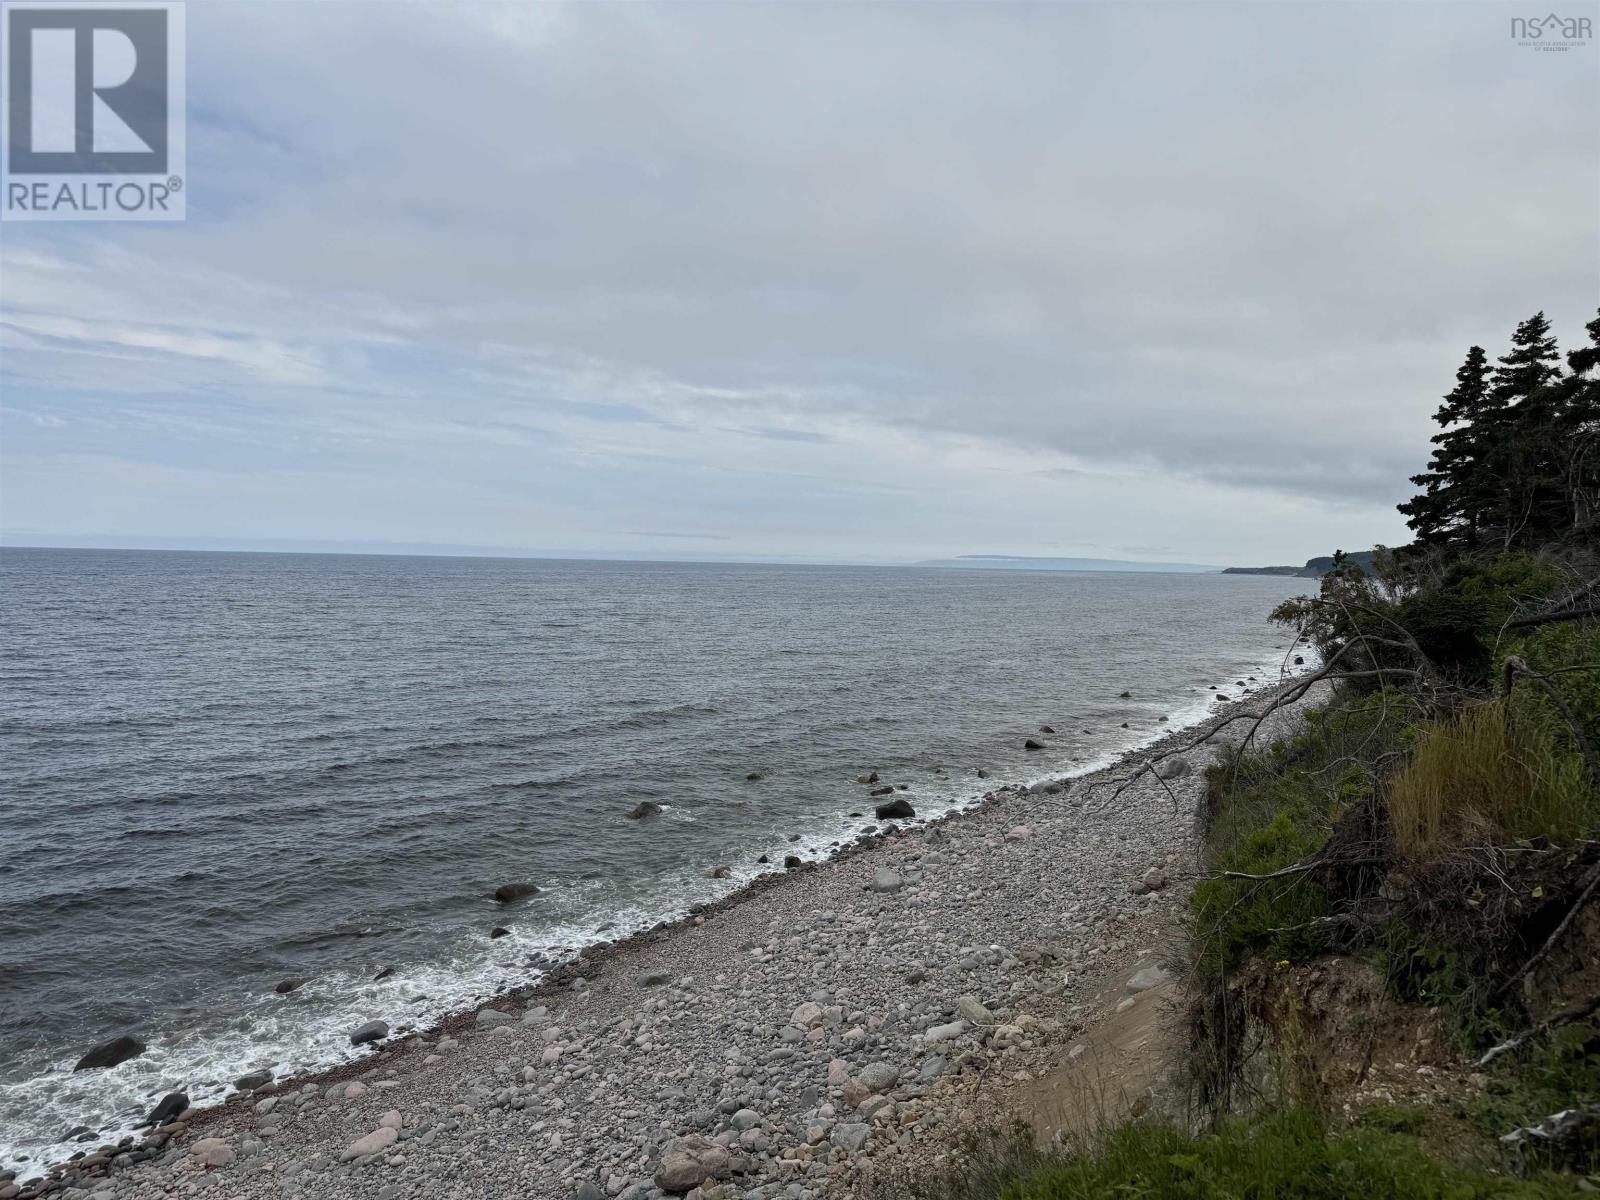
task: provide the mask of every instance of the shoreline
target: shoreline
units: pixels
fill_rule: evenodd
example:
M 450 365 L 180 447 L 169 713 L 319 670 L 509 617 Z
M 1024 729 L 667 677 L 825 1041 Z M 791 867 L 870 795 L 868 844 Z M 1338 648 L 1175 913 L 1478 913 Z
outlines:
M 1073 783 L 1115 772 L 1161 753 L 1170 743 L 1191 740 L 1195 731 L 1206 726 L 1208 737 L 1222 721 L 1292 687 L 1298 677 L 1285 673 L 1278 682 L 1265 684 L 1241 698 L 1222 703 L 1190 724 L 1176 726 L 1150 740 L 1107 756 L 1111 760 L 1066 774 L 1048 774 L 1027 782 L 1002 784 L 958 807 L 903 825 L 890 824 L 879 833 L 863 834 L 792 869 L 761 872 L 722 897 L 690 904 L 682 915 L 666 918 L 619 938 L 593 941 L 575 950 L 568 959 L 552 964 L 535 983 L 506 989 L 472 1005 L 450 1011 L 431 1023 L 383 1040 L 377 1052 L 331 1066 L 273 1079 L 281 1087 L 328 1084 L 365 1074 L 372 1059 L 389 1050 L 404 1052 L 410 1044 L 470 1028 L 480 1012 L 507 1003 L 529 1002 L 557 996 L 579 979 L 596 978 L 612 962 L 708 918 L 728 913 L 772 890 L 791 886 L 812 873 L 865 854 L 893 841 L 920 832 L 956 825 L 987 808 L 1028 797 L 1030 788 L 1049 780 Z M 185 1121 L 193 1128 L 219 1118 L 230 1108 L 245 1108 L 257 1098 L 256 1093 L 236 1092 L 221 1101 L 195 1109 Z
M 482 1029 L 481 1014 L 490 1009 L 503 1013 L 512 1007 L 559 1003 L 590 991 L 575 982 L 582 977 L 607 990 L 631 961 L 689 938 L 694 932 L 744 912 L 773 896 L 792 899 L 821 890 L 825 880 L 860 860 L 899 858 L 897 848 L 948 839 L 1005 809 L 1053 803 L 1057 798 L 1030 792 L 1027 785 L 1007 784 L 970 803 L 916 824 L 862 837 L 797 870 L 765 872 L 720 898 L 692 906 L 688 912 L 612 941 L 590 943 L 532 985 L 511 989 L 449 1014 L 434 1023 L 390 1038 L 376 1052 L 325 1068 L 284 1076 L 259 1092 L 235 1094 L 185 1115 L 187 1130 L 201 1136 L 249 1125 L 263 1098 L 314 1089 L 319 1092 L 371 1075 L 376 1068 L 410 1064 L 440 1041 L 469 1037 Z M 1264 711 L 1297 676 L 1285 673 L 1279 682 L 1262 685 L 1252 694 L 1216 706 L 1191 724 L 1176 726 L 1115 756 L 1110 762 L 1046 777 L 1072 780 L 1068 795 L 1077 795 L 1118 771 L 1178 745 L 1203 744 L 1223 721 L 1241 711 Z M 152 1149 L 170 1159 L 164 1140 Z

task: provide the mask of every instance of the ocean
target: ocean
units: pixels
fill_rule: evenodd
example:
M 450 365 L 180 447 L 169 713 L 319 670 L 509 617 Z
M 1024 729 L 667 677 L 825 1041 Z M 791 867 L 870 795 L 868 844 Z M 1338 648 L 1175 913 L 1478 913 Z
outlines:
M 37 1164 L 126 1129 L 168 1090 L 217 1099 L 247 1070 L 327 1067 L 352 1055 L 347 1033 L 368 1018 L 415 1026 L 536 977 L 550 959 L 680 914 L 780 865 L 787 853 L 815 859 L 873 824 L 864 771 L 904 786 L 921 819 L 963 807 L 996 785 L 1084 771 L 1205 714 L 1215 685 L 1237 696 L 1236 680 L 1276 681 L 1289 640 L 1265 615 L 1309 582 L 1275 577 L 229 553 L 6 549 L 0 565 L 0 1165 Z M 71 1071 L 82 1052 L 122 1032 L 139 1035 L 148 1051 L 112 1070 Z M 498 885 L 528 881 L 540 892 L 507 907 L 492 899 Z M 626 815 L 646 799 L 662 811 L 640 821 Z M 309 981 L 290 995 L 273 991 L 288 976 Z

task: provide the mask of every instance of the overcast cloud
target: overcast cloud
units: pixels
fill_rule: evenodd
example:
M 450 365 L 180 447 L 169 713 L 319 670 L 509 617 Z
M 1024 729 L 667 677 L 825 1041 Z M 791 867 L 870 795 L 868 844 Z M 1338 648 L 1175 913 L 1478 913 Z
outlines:
M 1543 307 L 1569 345 L 1600 301 L 1600 43 L 1558 55 L 1517 47 L 1507 30 L 1528 7 L 1469 4 L 423 5 L 190 2 L 188 221 L 180 225 L 7 224 L 0 236 L 4 531 L 15 543 L 104 538 L 372 540 L 654 555 L 888 559 L 999 552 L 1256 563 L 1405 539 L 1394 505 L 1426 458 L 1430 414 L 1470 342 L 1499 351 L 1515 321 Z

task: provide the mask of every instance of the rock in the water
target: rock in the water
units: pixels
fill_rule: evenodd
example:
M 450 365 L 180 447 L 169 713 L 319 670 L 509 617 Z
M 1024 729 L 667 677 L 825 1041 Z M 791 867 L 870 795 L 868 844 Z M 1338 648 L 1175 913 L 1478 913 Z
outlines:
M 395 969 L 391 967 L 383 967 L 373 978 L 374 983 L 392 977 L 395 973 Z
M 340 1155 L 341 1161 L 348 1161 L 382 1152 L 398 1140 L 399 1134 L 393 1127 L 383 1126 L 351 1143 Z
M 1219 702 L 1226 702 L 1230 700 L 1229 696 L 1221 692 L 1217 692 L 1214 699 Z
M 1293 665 L 1304 665 L 1304 660 L 1303 656 L 1297 655 L 1293 657 Z
M 1126 985 L 1126 990 L 1132 993 L 1142 992 L 1161 985 L 1167 982 L 1171 979 L 1170 973 L 1158 965 L 1152 964 L 1135 973 L 1128 981 Z
M 1041 724 L 1038 728 L 1038 732 L 1045 734 L 1053 734 L 1057 731 L 1053 727 L 1047 724 Z
M 646 800 L 636 805 L 627 815 L 628 819 L 639 820 L 658 815 L 662 810 L 660 805 L 652 801 Z
M 1030 738 L 1025 740 L 1024 745 L 1024 749 L 1028 751 L 1038 751 L 1047 748 L 1044 744 L 1037 741 L 1034 739 Z
M 803 861 L 800 857 L 793 855 L 786 855 L 784 861 L 784 867 L 789 870 L 796 869 L 803 865 Z
M 715 865 L 707 873 L 707 877 L 713 879 L 722 879 L 730 877 L 732 873 L 731 868 L 725 865 Z
M 1188 761 L 1178 758 L 1164 760 L 1155 767 L 1155 772 L 1160 779 L 1169 781 L 1182 778 L 1190 772 L 1190 766 Z
M 698 1134 L 668 1142 L 653 1180 L 664 1192 L 683 1193 L 708 1181 L 721 1177 L 728 1169 L 729 1153 L 724 1147 Z
M 534 884 L 525 882 L 506 884 L 499 887 L 494 891 L 494 899 L 500 904 L 508 904 L 517 900 L 538 894 L 540 889 Z
M 763 776 L 761 772 L 752 771 L 752 772 L 747 773 L 745 777 L 746 781 L 759 781 L 763 779 Z
M 1132 697 L 1131 691 L 1125 690 L 1119 693 L 1119 698 L 1127 699 Z
M 74 1067 L 74 1071 L 113 1067 L 143 1054 L 147 1045 L 130 1035 L 122 1035 L 92 1049 L 83 1056 Z
M 880 893 L 891 893 L 899 891 L 903 885 L 903 881 L 900 875 L 892 869 L 885 867 L 880 867 L 875 870 L 873 879 L 870 886 L 872 891 Z
M 877 820 L 883 820 L 915 817 L 915 809 L 903 796 L 896 799 L 877 805 L 874 810 Z
M 877 771 L 873 770 L 857 778 L 856 783 L 865 785 L 877 784 L 880 778 Z
M 241 1091 L 252 1091 L 265 1086 L 273 1080 L 273 1072 L 269 1069 L 261 1069 L 239 1077 L 235 1082 L 235 1087 Z
M 380 1041 L 388 1036 L 390 1031 L 388 1024 L 381 1020 L 373 1020 L 362 1025 L 350 1033 L 350 1040 L 353 1045 L 362 1045 Z
M 490 935 L 491 940 L 509 936 L 510 930 L 504 927 L 498 927 L 491 928 Z
M 142 1124 L 158 1127 L 171 1122 L 188 1109 L 190 1103 L 189 1098 L 184 1092 L 173 1092 L 164 1096 L 147 1117 Z
M 275 985 L 274 991 L 279 994 L 288 994 L 297 990 L 308 981 L 304 978 L 286 978 Z

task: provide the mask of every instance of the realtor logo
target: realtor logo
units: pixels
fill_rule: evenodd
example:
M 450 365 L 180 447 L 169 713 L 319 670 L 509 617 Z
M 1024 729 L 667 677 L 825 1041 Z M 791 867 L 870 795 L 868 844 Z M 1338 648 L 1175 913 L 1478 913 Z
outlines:
M 0 217 L 10 220 L 176 220 L 185 216 L 184 13 L 182 3 L 76 4 L 19 0 L 0 7 L 5 75 Z

